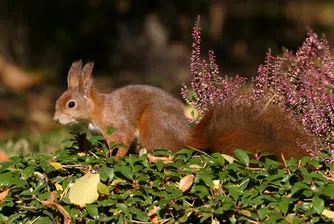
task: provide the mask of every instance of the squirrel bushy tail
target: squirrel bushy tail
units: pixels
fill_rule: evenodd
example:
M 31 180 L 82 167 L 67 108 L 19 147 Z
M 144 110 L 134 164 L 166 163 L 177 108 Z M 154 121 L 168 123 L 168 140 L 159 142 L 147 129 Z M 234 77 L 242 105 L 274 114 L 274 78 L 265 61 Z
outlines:
M 269 108 L 261 109 L 254 105 L 237 105 L 230 103 L 226 103 L 214 106 L 206 113 L 202 119 L 194 128 L 194 139 L 202 139 L 200 147 L 205 149 L 210 152 L 218 152 L 226 154 L 233 154 L 234 149 L 241 149 L 255 153 L 259 150 L 270 152 L 274 154 L 271 158 L 281 161 L 281 153 L 285 158 L 289 158 L 293 157 L 298 159 L 304 156 L 309 155 L 303 147 L 299 143 L 305 143 L 309 145 L 314 144 L 314 140 L 297 122 L 291 115 L 277 106 L 269 106 Z

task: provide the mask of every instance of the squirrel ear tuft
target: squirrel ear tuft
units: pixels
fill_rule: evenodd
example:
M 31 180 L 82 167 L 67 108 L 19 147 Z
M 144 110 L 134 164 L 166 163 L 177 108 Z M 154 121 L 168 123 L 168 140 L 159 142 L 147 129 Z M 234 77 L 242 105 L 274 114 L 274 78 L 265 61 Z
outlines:
M 80 78 L 82 70 L 82 61 L 80 60 L 73 62 L 69 70 L 68 75 L 68 81 L 67 79 L 68 84 L 68 88 L 71 88 L 78 87 L 80 83 Z
M 91 77 L 93 71 L 94 63 L 95 62 L 87 62 L 82 69 L 83 76 Z
M 82 69 L 82 90 L 84 94 L 85 97 L 90 97 L 91 93 L 91 89 L 93 84 L 92 71 L 93 71 L 94 63 L 92 62 L 87 62 Z

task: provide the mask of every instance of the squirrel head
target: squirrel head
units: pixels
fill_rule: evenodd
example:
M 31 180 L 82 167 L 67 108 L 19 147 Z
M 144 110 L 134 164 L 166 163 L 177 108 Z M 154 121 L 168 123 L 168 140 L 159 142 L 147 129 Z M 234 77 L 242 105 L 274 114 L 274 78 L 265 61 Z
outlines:
M 94 66 L 93 62 L 88 62 L 83 67 L 82 61 L 75 61 L 69 69 L 67 83 L 68 81 L 68 87 L 66 91 L 60 96 L 56 103 L 55 109 L 54 120 L 58 122 L 63 125 L 69 125 L 75 123 L 82 122 L 90 120 L 90 112 L 94 109 L 95 105 L 92 96 L 94 93 L 92 73 L 93 67 Z

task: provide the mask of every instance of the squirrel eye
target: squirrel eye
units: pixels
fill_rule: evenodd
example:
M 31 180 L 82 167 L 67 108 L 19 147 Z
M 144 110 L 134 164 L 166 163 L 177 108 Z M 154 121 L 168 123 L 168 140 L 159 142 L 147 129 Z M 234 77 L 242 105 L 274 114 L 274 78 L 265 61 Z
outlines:
M 75 102 L 74 101 L 70 101 L 68 104 L 68 108 L 73 108 L 75 106 Z

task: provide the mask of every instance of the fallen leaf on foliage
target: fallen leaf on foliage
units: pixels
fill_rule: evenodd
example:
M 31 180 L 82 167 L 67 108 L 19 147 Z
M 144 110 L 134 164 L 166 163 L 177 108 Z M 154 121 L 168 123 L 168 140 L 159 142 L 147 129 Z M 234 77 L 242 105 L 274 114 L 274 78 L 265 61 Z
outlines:
M 76 154 L 79 156 L 87 156 L 87 153 L 83 152 L 80 152 Z
M 9 188 L 4 191 L 0 193 L 0 204 L 4 202 L 5 197 L 7 196 L 9 192 L 12 188 Z
M 108 187 L 104 184 L 100 182 L 99 182 L 97 186 L 98 193 L 101 195 L 110 195 L 110 193 Z
M 214 189 L 219 189 L 220 187 L 220 180 L 213 180 L 214 185 Z
M 100 176 L 98 173 L 94 174 L 89 172 L 83 176 L 75 181 L 70 190 L 69 189 L 68 197 L 71 203 L 74 204 L 81 206 L 79 207 L 84 207 L 88 204 L 90 204 L 94 202 L 98 199 L 99 195 L 97 189 L 98 185 L 100 182 Z
M 326 209 L 324 209 L 322 213 L 322 215 L 323 215 L 329 218 L 333 219 L 334 217 L 334 212 L 330 210 Z
M 201 169 L 202 167 L 202 166 L 195 164 L 193 164 L 189 166 L 189 168 L 196 169 Z
M 115 186 L 121 183 L 125 183 L 127 181 L 120 179 L 115 179 L 115 181 L 114 179 L 110 185 L 111 186 Z
M 56 196 L 54 192 L 50 192 L 49 197 L 48 195 L 47 201 L 52 202 L 54 202 L 56 198 Z
M 147 154 L 147 149 L 145 148 L 141 148 L 139 152 L 139 157 L 143 156 L 143 155 Z
M 183 192 L 187 191 L 192 184 L 193 184 L 194 176 L 195 175 L 190 175 L 183 177 L 180 181 L 179 185 L 179 189 Z
M 241 211 L 240 209 L 240 213 L 248 217 L 251 217 L 251 212 L 247 210 L 242 209 Z
M 63 191 L 63 189 L 62 185 L 58 184 L 60 183 L 55 183 L 55 187 L 57 191 L 59 190 Z
M 153 163 L 158 163 L 156 162 L 161 161 L 166 164 L 167 163 L 172 163 L 173 161 L 171 157 L 161 157 L 153 156 L 149 154 L 147 154 L 147 157 L 149 161 Z
M 156 206 L 154 206 L 153 209 L 151 209 L 148 213 L 148 217 L 150 221 L 150 222 L 154 223 L 158 223 L 158 219 L 157 212 L 160 208 Z
M 222 154 L 223 158 L 227 160 L 230 164 L 234 162 L 236 159 L 231 156 L 226 154 Z
M 56 209 L 63 215 L 64 219 L 64 224 L 70 224 L 72 220 L 71 221 L 71 217 L 67 211 L 60 205 L 52 201 L 48 201 L 49 200 L 45 201 L 41 201 L 41 203 L 47 207 L 51 208 L 55 208 Z
M 213 219 L 211 223 L 212 224 L 220 224 L 220 223 L 217 219 Z
M 61 163 L 55 162 L 51 162 L 48 164 L 56 169 L 64 169 Z

